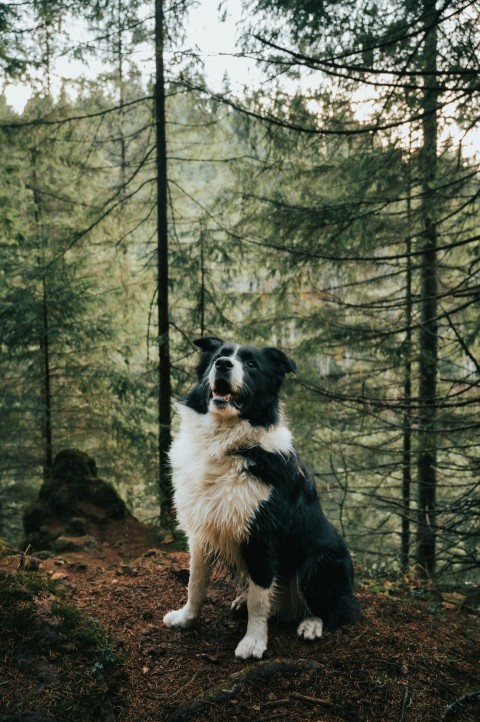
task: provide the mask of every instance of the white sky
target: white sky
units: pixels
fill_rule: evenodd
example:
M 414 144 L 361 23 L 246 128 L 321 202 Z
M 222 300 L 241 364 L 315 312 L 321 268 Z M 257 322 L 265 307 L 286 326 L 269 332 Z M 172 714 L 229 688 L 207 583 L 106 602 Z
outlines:
M 237 37 L 238 33 L 236 27 L 241 17 L 241 4 L 236 0 L 228 0 L 228 12 L 224 22 L 220 21 L 218 11 L 219 0 L 201 0 L 199 6 L 190 13 L 190 18 L 187 41 L 199 46 L 201 53 L 201 58 L 204 63 L 208 83 L 215 89 L 221 89 L 223 77 L 226 70 L 231 80 L 233 89 L 240 88 L 252 81 L 252 75 L 258 83 L 260 75 L 254 63 L 243 58 L 234 57 L 235 53 L 240 52 L 240 46 Z
M 190 11 L 185 48 L 178 48 L 197 51 L 204 64 L 206 81 L 213 90 L 221 90 L 225 71 L 230 78 L 232 90 L 239 90 L 245 85 L 259 83 L 261 75 L 253 61 L 235 57 L 241 46 L 236 46 L 237 36 L 236 25 L 240 19 L 241 7 L 239 0 L 228 0 L 228 11 L 225 21 L 220 20 L 218 10 L 219 0 L 200 0 L 198 6 Z M 69 78 L 74 79 L 80 76 L 93 79 L 106 68 L 99 61 L 91 62 L 87 65 L 81 62 L 62 58 L 57 61 L 52 76 L 52 88 L 54 93 L 59 91 L 62 79 Z M 9 83 L 2 87 L 8 102 L 17 112 L 21 112 L 32 93 L 31 87 L 21 83 Z M 148 78 L 153 73 L 153 59 L 152 50 L 140 47 L 135 54 L 134 60 L 144 76 Z M 72 37 L 81 38 L 77 22 L 72 29 Z
M 221 90 L 224 76 L 226 71 L 233 92 L 240 91 L 246 86 L 251 88 L 258 87 L 262 81 L 262 73 L 253 61 L 235 55 L 240 52 L 240 46 L 237 27 L 241 17 L 241 0 L 224 0 L 224 5 L 228 10 L 224 22 L 220 20 L 218 9 L 220 0 L 199 0 L 197 7 L 190 11 L 184 48 L 179 46 L 178 50 L 195 50 L 203 61 L 205 77 L 209 87 L 215 91 Z M 91 62 L 88 66 L 84 63 L 63 58 L 57 61 L 54 71 L 52 82 L 54 92 L 59 90 L 63 78 L 75 79 L 82 75 L 92 80 L 105 68 L 99 61 Z M 9 104 L 18 112 L 22 111 L 32 92 L 28 85 L 17 83 L 1 86 Z M 357 118 L 367 121 L 375 104 L 369 96 L 371 91 L 359 89 L 355 98 Z M 146 47 L 137 49 L 134 59 L 145 78 L 151 77 L 153 70 L 153 62 L 152 49 Z M 464 154 L 469 157 L 480 153 L 480 128 L 474 128 L 467 137 L 462 139 Z M 457 127 L 452 125 L 449 130 L 449 134 L 457 144 L 462 136 Z M 77 23 L 71 29 L 72 36 L 78 40 L 82 35 Z

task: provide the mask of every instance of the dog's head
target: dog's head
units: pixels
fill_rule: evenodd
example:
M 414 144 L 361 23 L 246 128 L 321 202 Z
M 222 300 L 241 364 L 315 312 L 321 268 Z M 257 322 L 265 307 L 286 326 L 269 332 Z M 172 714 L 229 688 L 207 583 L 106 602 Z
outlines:
M 269 347 L 260 349 L 249 346 L 233 344 L 214 337 L 197 339 L 194 343 L 202 351 L 197 368 L 198 384 L 187 396 L 185 400 L 186 405 L 203 414 L 211 413 L 223 417 L 237 417 L 249 421 L 252 425 L 268 427 L 277 422 L 278 418 L 279 398 L 278 394 L 285 374 L 296 370 L 295 362 L 279 349 Z

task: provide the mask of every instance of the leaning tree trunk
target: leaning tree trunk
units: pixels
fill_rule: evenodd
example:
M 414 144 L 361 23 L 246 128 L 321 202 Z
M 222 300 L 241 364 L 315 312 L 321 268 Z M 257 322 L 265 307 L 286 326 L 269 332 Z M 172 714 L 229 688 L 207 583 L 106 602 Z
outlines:
M 171 440 L 171 394 L 169 336 L 169 285 L 168 240 L 167 189 L 167 162 L 165 120 L 165 83 L 163 49 L 164 23 L 163 0 L 155 0 L 155 59 L 156 63 L 155 94 L 156 156 L 157 184 L 157 290 L 159 369 L 158 411 L 159 432 L 158 439 L 159 463 L 159 493 L 162 517 L 170 510 L 172 499 L 172 489 L 169 470 L 168 453 Z
M 438 346 L 437 311 L 437 228 L 435 218 L 435 193 L 434 186 L 438 152 L 437 141 L 438 127 L 437 110 L 438 106 L 437 59 L 436 0 L 423 0 L 422 5 L 425 34 L 423 61 L 424 80 L 423 85 L 423 144 L 421 152 L 422 198 L 422 220 L 420 277 L 421 281 L 420 300 L 421 307 L 419 347 L 418 486 L 417 564 L 424 575 L 431 576 L 435 572 L 436 550 L 436 410 Z

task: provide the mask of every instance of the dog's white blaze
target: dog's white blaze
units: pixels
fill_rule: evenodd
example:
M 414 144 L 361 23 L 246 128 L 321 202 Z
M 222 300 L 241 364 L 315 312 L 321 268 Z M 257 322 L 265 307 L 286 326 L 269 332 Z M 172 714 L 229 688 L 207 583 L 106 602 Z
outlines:
M 284 453 L 288 453 L 292 451 L 292 437 L 290 432 L 286 426 L 282 425 L 272 429 L 266 437 L 262 441 L 261 446 L 267 451 L 273 453 L 277 452 Z
M 231 454 L 237 449 L 259 444 L 265 449 L 287 453 L 293 447 L 290 432 L 283 426 L 267 429 L 251 426 L 249 422 L 210 414 L 202 415 L 180 404 L 178 408 L 181 419 L 179 432 L 171 448 L 170 457 L 173 473 L 173 482 L 178 521 L 187 535 L 208 552 L 218 554 L 234 565 L 241 571 L 245 571 L 240 553 L 240 546 L 248 534 L 249 525 L 260 503 L 267 500 L 271 493 L 271 488 L 259 482 L 245 470 L 245 459 Z
M 242 388 L 244 381 L 244 375 L 243 364 L 237 357 L 238 346 L 236 346 L 234 355 L 227 357 L 233 364 L 229 377 L 229 382 L 233 391 L 238 391 Z M 208 380 L 211 388 L 213 388 L 215 383 L 215 365 L 213 364 L 208 376 Z

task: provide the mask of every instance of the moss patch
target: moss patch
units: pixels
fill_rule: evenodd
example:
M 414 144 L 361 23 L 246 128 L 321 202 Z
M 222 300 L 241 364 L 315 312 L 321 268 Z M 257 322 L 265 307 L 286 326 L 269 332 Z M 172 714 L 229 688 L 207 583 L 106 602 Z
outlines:
M 28 710 L 61 722 L 95 722 L 111 719 L 110 680 L 119 668 L 119 659 L 106 633 L 98 621 L 80 611 L 54 582 L 43 574 L 22 572 L 12 573 L 0 571 L 0 646 L 7 660 L 8 679 L 2 680 L 3 719 L 8 719 Z

